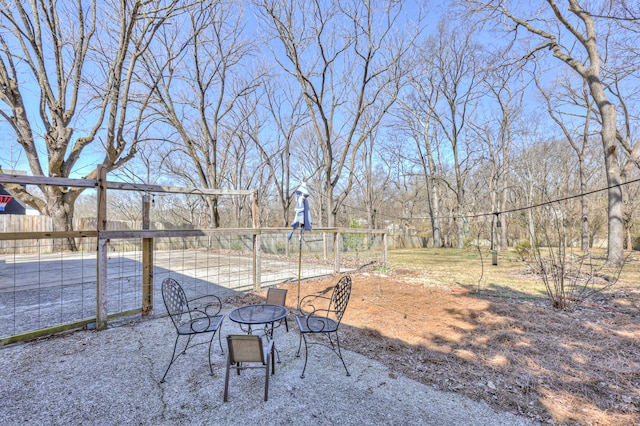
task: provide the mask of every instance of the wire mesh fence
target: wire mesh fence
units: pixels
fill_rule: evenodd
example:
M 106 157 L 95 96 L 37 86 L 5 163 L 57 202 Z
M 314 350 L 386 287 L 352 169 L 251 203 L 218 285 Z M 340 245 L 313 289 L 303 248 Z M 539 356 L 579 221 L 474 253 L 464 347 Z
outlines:
M 348 272 L 370 265 L 384 265 L 385 257 L 383 234 L 320 232 L 297 234 L 289 241 L 285 231 L 235 233 L 226 230 L 219 234 L 209 232 L 202 235 L 183 237 L 159 237 L 153 239 L 152 305 L 155 314 L 164 314 L 161 290 L 162 279 L 170 277 L 178 280 L 190 296 L 215 294 L 223 298 L 234 294 L 250 291 L 256 287 L 254 280 L 258 277 L 260 288 L 287 281 L 328 275 L 337 271 Z M 5 240 L 0 258 L 0 344 L 50 334 L 59 330 L 81 326 L 91 326 L 96 317 L 98 270 L 97 237 L 77 238 L 78 252 L 63 252 L 52 238 L 42 239 Z M 143 238 L 109 238 L 106 261 L 107 313 L 112 316 L 141 312 L 144 280 Z M 255 251 L 254 241 L 258 241 L 260 249 Z M 334 238 L 338 238 L 338 244 L 334 245 Z
M 96 304 L 95 299 L 96 273 L 95 254 L 96 238 L 82 240 L 78 252 L 72 253 L 54 250 L 51 240 L 26 240 L 16 241 L 16 251 L 5 250 L 5 254 L 0 254 L 0 337 L 4 338 L 9 336 L 80 320 L 95 315 Z M 29 249 L 29 254 L 20 254 L 25 248 Z

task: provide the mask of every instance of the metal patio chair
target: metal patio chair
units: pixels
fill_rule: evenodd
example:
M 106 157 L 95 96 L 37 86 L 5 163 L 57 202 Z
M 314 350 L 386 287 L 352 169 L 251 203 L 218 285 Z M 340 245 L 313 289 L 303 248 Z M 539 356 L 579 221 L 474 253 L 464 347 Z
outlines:
M 305 361 L 302 373 L 300 377 L 304 378 L 308 357 L 308 346 L 315 344 L 325 346 L 332 350 L 341 360 L 346 372 L 346 376 L 351 376 L 342 355 L 340 345 L 338 333 L 338 329 L 350 297 L 352 285 L 352 279 L 348 276 L 343 276 L 335 286 L 331 297 L 319 295 L 309 295 L 302 298 L 300 302 L 300 306 L 305 305 L 312 309 L 310 313 L 302 313 L 296 316 L 296 320 L 300 330 L 300 337 L 299 346 L 296 356 L 299 357 L 303 339 L 305 344 Z M 325 343 L 318 341 L 311 341 L 310 336 L 315 334 L 323 334 L 328 338 L 329 342 Z M 327 305 L 327 300 L 329 305 L 325 308 L 317 308 L 313 305 L 320 303 Z M 332 337 L 335 336 L 335 343 Z
M 223 398 L 224 402 L 228 402 L 228 390 L 230 370 L 234 368 L 239 376 L 241 370 L 248 369 L 256 369 L 265 368 L 265 375 L 264 401 L 268 400 L 269 381 L 270 369 L 271 367 L 271 375 L 275 374 L 274 351 L 274 344 L 273 340 L 268 342 L 268 346 L 264 347 L 261 336 L 257 335 L 227 335 L 228 351 L 225 379 L 225 385 Z M 251 363 L 255 365 L 245 365 Z
M 286 301 L 287 289 L 281 289 L 270 287 L 267 292 L 266 300 L 265 303 L 277 305 L 282 306 L 286 306 Z M 286 317 L 279 321 L 278 327 L 284 322 L 285 327 L 287 332 L 289 331 L 288 326 L 288 321 L 287 317 Z
M 177 281 L 171 278 L 166 278 L 162 284 L 162 295 L 165 306 L 177 333 L 171 359 L 161 381 L 163 383 L 170 368 L 179 355 L 185 354 L 195 335 L 210 333 L 208 356 L 211 375 L 214 375 L 211 361 L 211 346 L 216 333 L 220 330 L 224 315 L 220 314 L 222 303 L 216 295 L 205 295 L 188 300 L 182 287 Z M 181 352 L 176 353 L 178 342 L 181 336 L 187 336 L 186 344 Z M 220 332 L 218 333 L 220 347 L 223 354 Z M 191 345 L 192 347 L 207 342 L 201 342 Z

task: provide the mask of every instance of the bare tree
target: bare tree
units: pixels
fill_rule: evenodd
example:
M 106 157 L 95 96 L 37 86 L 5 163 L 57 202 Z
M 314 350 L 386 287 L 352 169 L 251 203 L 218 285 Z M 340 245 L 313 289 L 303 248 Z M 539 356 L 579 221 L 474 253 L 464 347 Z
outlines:
M 352 227 L 365 225 L 371 229 L 378 229 L 381 225 L 380 217 L 386 214 L 387 193 L 391 186 L 391 168 L 384 164 L 389 163 L 395 147 L 387 141 L 392 137 L 394 128 L 378 128 L 372 132 L 363 144 L 359 153 L 359 169 L 354 174 L 354 187 L 348 205 L 344 205 L 349 218 L 340 223 Z
M 433 110 L 438 103 L 439 97 L 439 92 L 433 84 L 433 80 L 423 77 L 428 71 L 422 67 L 429 69 L 431 66 L 427 61 L 418 61 L 414 70 L 415 75 L 411 79 L 409 86 L 412 90 L 405 96 L 401 97 L 397 113 L 399 120 L 398 127 L 407 129 L 409 137 L 415 141 L 417 152 L 417 159 L 425 179 L 428 201 L 427 205 L 431 226 L 434 247 L 438 248 L 443 246 L 442 229 L 442 213 L 441 209 L 442 185 L 444 181 L 441 153 L 440 140 L 435 134 Z
M 287 73 L 291 75 L 300 86 L 312 125 L 314 136 L 321 149 L 322 167 L 323 219 L 328 226 L 334 226 L 338 212 L 353 186 L 358 151 L 371 133 L 381 122 L 396 99 L 398 89 L 407 70 L 401 62 L 417 33 L 405 30 L 403 36 L 395 32 L 402 8 L 403 1 L 376 2 L 343 1 L 339 2 L 264 0 L 259 3 L 265 21 L 274 37 L 280 42 L 284 52 L 283 57 L 276 53 L 275 58 Z
M 358 183 L 361 190 L 362 201 L 366 209 L 368 227 L 376 230 L 379 226 L 378 213 L 384 200 L 384 196 L 389 183 L 389 172 L 378 166 L 378 160 L 379 156 L 376 142 L 378 135 L 378 131 L 374 131 L 369 137 L 367 141 L 363 144 L 363 148 L 361 152 L 362 160 L 363 172 L 355 176 L 361 178 Z
M 234 173 L 228 168 L 234 160 L 228 157 L 234 150 L 232 143 L 238 132 L 239 120 L 245 119 L 240 109 L 236 110 L 239 100 L 254 92 L 260 84 L 261 72 L 254 69 L 251 57 L 255 50 L 255 44 L 245 32 L 243 17 L 239 5 L 221 1 L 209 3 L 199 3 L 188 10 L 188 19 L 177 28 L 165 28 L 160 41 L 145 57 L 148 72 L 156 88 L 154 102 L 157 116 L 175 132 L 170 136 L 177 150 L 169 164 L 172 171 L 192 185 L 205 188 L 220 189 L 225 188 L 225 179 Z M 213 196 L 205 199 L 209 207 L 210 227 L 220 227 L 220 216 L 217 197 Z
M 254 142 L 262 160 L 269 171 L 270 177 L 274 184 L 277 198 L 281 207 L 281 226 L 289 226 L 289 210 L 294 199 L 291 195 L 290 183 L 292 174 L 291 153 L 291 148 L 298 138 L 298 133 L 308 122 L 307 116 L 303 114 L 303 102 L 301 93 L 294 87 L 290 87 L 286 81 L 282 82 L 265 79 L 262 86 L 265 92 L 263 97 L 270 120 L 263 119 L 272 123 L 275 127 L 275 132 L 271 132 L 271 137 L 264 136 L 260 127 L 256 126 L 245 136 Z
M 255 188 L 260 188 L 260 197 L 268 191 L 266 186 L 265 175 L 269 181 L 271 177 L 271 171 L 262 157 L 263 150 L 260 144 L 255 142 L 266 128 L 266 113 L 259 111 L 263 94 L 257 91 L 252 91 L 245 96 L 239 98 L 232 113 L 234 117 L 231 121 L 236 125 L 229 130 L 227 138 L 230 144 L 227 179 L 229 188 L 243 190 L 249 190 Z M 235 227 L 249 227 L 252 223 L 251 197 L 243 196 L 235 196 L 230 199 L 235 212 Z
M 547 113 L 562 131 L 568 143 L 576 154 L 578 177 L 580 193 L 587 194 L 589 175 L 587 168 L 587 159 L 591 128 L 590 124 L 592 120 L 594 105 L 588 91 L 587 84 L 584 80 L 580 91 L 572 87 L 570 79 L 565 78 L 553 84 L 559 92 L 552 95 L 541 85 L 539 75 L 533 74 L 534 81 L 545 102 Z M 586 253 L 589 249 L 589 207 L 587 197 L 581 196 L 581 250 Z M 561 104 L 568 104 L 569 112 L 563 113 Z M 572 119 L 579 120 L 573 128 L 569 128 Z M 579 110 L 584 111 L 578 115 Z
M 435 103 L 426 104 L 438 130 L 438 134 L 450 145 L 450 157 L 453 168 L 453 182 L 442 180 L 455 195 L 456 205 L 452 212 L 452 219 L 455 224 L 458 249 L 464 246 L 464 218 L 467 214 L 466 197 L 465 193 L 467 176 L 478 159 L 472 139 L 466 134 L 469 121 L 474 114 L 481 94 L 482 72 L 479 45 L 475 42 L 473 28 L 464 31 L 447 27 L 446 21 L 442 21 L 439 26 L 438 35 L 432 39 L 430 47 L 426 49 L 422 59 L 428 63 L 428 71 L 421 76 L 438 95 L 430 94 L 428 99 Z
M 424 182 L 419 174 L 415 172 L 416 162 L 406 155 L 404 146 L 406 142 L 400 135 L 391 135 L 390 140 L 385 143 L 385 149 L 389 151 L 386 156 L 380 156 L 389 175 L 388 183 L 385 189 L 389 189 L 383 195 L 384 203 L 381 208 L 381 216 L 391 219 L 393 226 L 397 225 L 401 234 L 407 237 L 415 230 L 417 230 L 424 218 L 425 207 L 428 203 Z
M 524 40 L 538 43 L 533 46 L 526 46 L 527 51 L 524 57 L 530 58 L 548 51 L 556 58 L 565 64 L 587 83 L 590 94 L 594 100 L 601 118 L 601 135 L 608 188 L 608 264 L 619 265 L 623 262 L 623 233 L 621 174 L 619 163 L 619 151 L 616 137 L 617 133 L 617 113 L 616 106 L 607 93 L 607 87 L 603 79 L 603 60 L 604 56 L 603 44 L 612 33 L 606 31 L 607 21 L 599 28 L 597 19 L 599 15 L 594 9 L 590 10 L 582 6 L 585 2 L 578 0 L 567 0 L 568 8 L 554 0 L 546 0 L 543 7 L 528 7 L 517 9 L 515 5 L 500 1 L 464 0 L 472 12 L 481 13 L 496 21 L 506 25 L 514 38 L 521 37 L 520 29 L 524 29 L 533 39 L 528 37 Z M 599 37 L 598 29 L 603 30 Z
M 488 121 L 487 126 L 482 132 L 487 136 L 482 138 L 487 145 L 486 151 L 491 165 L 490 187 L 489 196 L 492 202 L 492 212 L 508 211 L 511 180 L 511 149 L 517 129 L 518 122 L 521 118 L 525 85 L 520 78 L 520 68 L 502 60 L 502 52 L 498 52 L 492 63 L 484 81 L 489 97 L 498 107 L 498 114 L 488 114 Z M 508 239 L 507 214 L 502 214 L 497 218 L 499 227 L 498 238 L 501 250 L 505 250 L 509 243 Z
M 564 147 L 555 140 L 544 140 L 541 130 L 535 127 L 539 124 L 532 120 L 531 127 L 522 132 L 521 143 L 514 146 L 513 163 L 513 189 L 517 193 L 518 207 L 527 207 L 521 212 L 526 228 L 526 234 L 529 238 L 531 247 L 535 247 L 539 233 L 544 235 L 545 229 L 540 230 L 535 227 L 541 225 L 535 218 L 537 207 L 533 207 L 555 199 L 567 197 L 568 176 L 572 173 L 571 167 L 570 154 Z
M 177 11 L 178 0 L 81 2 L 49 2 L 0 0 L 0 102 L 6 109 L 0 109 L 0 117 L 10 124 L 25 154 L 32 174 L 37 176 L 68 177 L 74 172 L 82 155 L 99 140 L 103 146 L 101 164 L 109 170 L 118 168 L 134 157 L 141 131 L 141 113 L 146 107 L 145 93 L 136 93 L 136 105 L 132 106 L 135 90 L 134 79 L 139 59 L 163 23 Z M 53 218 L 54 229 L 58 231 L 71 230 L 75 201 L 84 189 L 40 185 L 41 195 L 17 185 L 7 185 L 26 204 Z M 63 241 L 64 248 L 75 249 L 74 240 Z M 89 179 L 97 178 L 95 169 L 84 176 Z
M 640 6 L 630 4 L 619 0 L 612 2 L 612 11 L 609 17 L 613 27 L 611 32 L 617 35 L 612 43 L 615 54 L 609 55 L 609 63 L 605 70 L 606 80 L 611 82 L 607 87 L 617 101 L 619 113 L 619 125 L 617 131 L 618 142 L 626 156 L 626 160 L 622 165 L 621 179 L 626 182 L 637 179 L 640 163 L 639 159 L 640 153 L 640 105 L 639 99 L 640 73 Z M 633 248 L 632 236 L 631 232 L 638 210 L 638 186 L 632 184 L 623 186 L 623 221 L 626 234 L 626 246 L 628 250 Z

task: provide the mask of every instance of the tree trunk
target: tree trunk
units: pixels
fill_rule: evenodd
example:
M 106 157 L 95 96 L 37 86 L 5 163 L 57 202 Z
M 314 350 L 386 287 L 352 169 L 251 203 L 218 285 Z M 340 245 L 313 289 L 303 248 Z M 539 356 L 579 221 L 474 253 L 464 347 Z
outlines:
M 536 230 L 533 213 L 533 209 L 526 209 L 526 215 L 528 227 L 529 235 L 529 242 L 531 248 L 537 247 L 537 238 L 535 234 Z M 534 180 L 531 172 L 528 170 L 529 177 L 528 181 L 527 196 L 527 202 L 531 205 L 533 205 L 534 199 Z
M 443 247 L 442 234 L 441 229 L 442 227 L 440 213 L 439 215 L 440 207 L 440 197 L 438 187 L 435 179 L 432 178 L 428 180 L 428 184 L 431 186 L 431 190 L 429 191 L 430 199 L 430 206 L 431 220 L 433 235 L 433 242 L 434 248 L 438 248 Z
M 600 84 L 591 82 L 591 92 L 599 108 L 602 119 L 602 128 L 601 132 L 608 188 L 608 256 L 607 265 L 612 266 L 618 266 L 622 264 L 624 256 L 624 231 L 622 203 L 621 173 L 617 159 L 616 120 L 616 107 L 608 101 Z
M 581 211 L 582 215 L 581 220 L 581 250 L 584 252 L 588 252 L 590 247 L 589 244 L 589 233 L 588 210 L 588 206 L 587 197 L 583 196 L 581 199 Z M 581 167 L 581 184 L 581 193 L 584 194 L 587 192 L 587 187 L 586 180 L 584 176 L 584 172 Z
M 457 230 L 457 235 L 458 239 L 457 248 L 460 249 L 464 249 L 464 210 L 463 206 L 464 200 L 462 183 L 462 179 L 459 176 L 457 190 L 458 188 L 457 205 L 456 210 L 455 223 Z
M 433 177 L 437 172 L 436 164 L 433 158 L 433 151 L 428 138 L 427 126 L 426 125 L 423 133 L 424 143 L 426 150 L 426 154 L 422 154 L 421 146 L 419 142 L 417 144 L 425 178 L 428 201 L 428 205 L 433 237 L 433 244 L 434 248 L 438 248 L 443 247 L 442 234 L 442 228 L 440 210 L 440 194 L 437 180 Z M 418 136 L 415 141 L 419 141 Z
M 500 210 L 504 210 L 508 204 L 509 173 L 509 149 L 511 137 L 509 134 L 507 143 L 503 151 L 503 161 L 502 180 L 500 192 L 501 197 Z M 509 245 L 507 230 L 507 214 L 503 214 L 499 216 L 500 232 L 500 246 L 501 250 L 506 250 Z
M 55 198 L 47 197 L 47 199 L 54 201 L 47 204 L 48 213 L 52 220 L 53 228 L 53 232 L 67 232 L 73 230 L 73 202 L 70 203 L 62 201 L 64 197 L 59 194 Z M 74 238 L 63 238 L 61 239 L 53 239 L 53 245 L 54 251 L 77 251 L 77 247 Z
M 210 212 L 209 217 L 209 226 L 214 229 L 220 228 L 220 218 L 218 208 L 218 199 L 216 195 L 212 197 L 207 199 L 207 204 L 208 202 Z

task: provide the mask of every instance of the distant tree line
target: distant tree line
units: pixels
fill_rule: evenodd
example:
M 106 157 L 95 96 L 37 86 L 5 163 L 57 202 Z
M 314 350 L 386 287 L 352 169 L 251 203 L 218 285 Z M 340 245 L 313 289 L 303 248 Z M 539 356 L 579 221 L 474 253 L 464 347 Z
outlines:
M 441 8 L 404 1 L 323 1 L 282 0 L 226 1 L 129 0 L 34 2 L 0 0 L 0 125 L 6 134 L 0 164 L 6 169 L 28 168 L 32 175 L 94 178 L 98 163 L 110 170 L 110 179 L 220 189 L 258 189 L 263 226 L 289 226 L 296 187 L 304 180 L 309 184 L 314 221 L 321 226 L 347 226 L 355 220 L 374 228 L 393 226 L 428 237 L 435 247 L 462 247 L 472 238 L 491 238 L 502 248 L 526 238 L 533 242 L 542 225 L 529 207 L 553 203 L 576 233 L 574 237 L 584 252 L 599 238 L 606 238 L 610 264 L 620 264 L 635 232 L 638 166 L 640 6 L 620 0 L 547 0 L 536 6 L 481 0 L 442 2 Z M 157 210 L 203 227 L 243 226 L 251 222 L 250 200 L 239 197 L 158 196 Z M 70 230 L 82 188 L 49 187 L 6 187 L 27 204 L 52 217 L 57 230 Z M 119 194 L 109 201 L 122 216 L 137 214 L 135 196 Z

